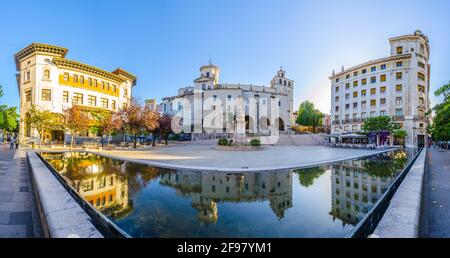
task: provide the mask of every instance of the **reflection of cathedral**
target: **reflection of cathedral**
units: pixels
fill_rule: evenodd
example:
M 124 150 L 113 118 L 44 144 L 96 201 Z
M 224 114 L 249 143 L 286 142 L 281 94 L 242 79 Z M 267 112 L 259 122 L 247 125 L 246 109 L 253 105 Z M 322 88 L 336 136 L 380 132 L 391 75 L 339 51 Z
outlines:
M 385 177 L 370 175 L 364 170 L 364 160 L 350 160 L 332 166 L 331 174 L 332 192 L 332 209 L 330 213 L 333 217 L 341 220 L 345 223 L 356 225 L 373 206 L 389 186 L 395 178 L 395 174 Z
M 128 191 L 128 184 L 125 176 L 125 168 L 124 164 L 120 165 L 100 165 L 97 155 L 86 153 L 68 153 L 58 155 L 64 155 L 64 159 L 50 161 L 61 174 L 68 182 L 80 195 L 84 199 L 91 204 L 94 208 L 114 217 L 121 217 L 127 214 L 133 208 L 129 206 Z M 71 164 L 71 159 L 77 159 L 75 172 L 74 167 L 75 163 Z
M 288 208 L 292 207 L 292 177 L 290 171 L 283 171 L 256 173 L 232 173 L 208 172 L 199 172 L 179 171 L 162 174 L 159 182 L 163 185 L 167 185 L 176 188 L 181 195 L 186 196 L 192 199 L 192 206 L 198 210 L 198 216 L 199 220 L 205 223 L 217 223 L 218 215 L 217 203 L 221 202 L 264 201 L 269 200 L 270 206 L 275 214 L 280 219 L 284 217 L 284 213 Z

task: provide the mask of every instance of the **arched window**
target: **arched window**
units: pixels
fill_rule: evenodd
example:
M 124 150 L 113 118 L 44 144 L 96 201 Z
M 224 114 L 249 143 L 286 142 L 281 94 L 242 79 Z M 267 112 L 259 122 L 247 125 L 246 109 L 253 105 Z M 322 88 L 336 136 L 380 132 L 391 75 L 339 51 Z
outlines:
M 83 84 L 84 84 L 84 76 L 80 76 L 80 83 Z
M 282 84 L 282 79 L 279 79 L 279 84 Z
M 286 80 L 284 80 L 284 86 L 286 86 Z
M 88 78 L 88 85 L 91 86 L 92 86 L 92 79 L 90 78 Z
M 69 73 L 64 73 L 64 81 L 68 82 L 69 80 Z
M 78 75 L 74 74 L 73 77 L 73 82 L 77 83 L 78 81 Z
M 25 74 L 25 82 L 29 82 L 31 79 L 31 75 L 30 71 L 27 71 Z
M 205 90 L 206 90 L 206 84 L 203 83 L 202 85 L 202 89 Z
M 206 77 L 210 77 L 210 73 L 208 71 L 206 74 Z
M 43 79 L 46 80 L 50 80 L 50 70 L 49 69 L 45 69 L 44 72 L 44 74 Z

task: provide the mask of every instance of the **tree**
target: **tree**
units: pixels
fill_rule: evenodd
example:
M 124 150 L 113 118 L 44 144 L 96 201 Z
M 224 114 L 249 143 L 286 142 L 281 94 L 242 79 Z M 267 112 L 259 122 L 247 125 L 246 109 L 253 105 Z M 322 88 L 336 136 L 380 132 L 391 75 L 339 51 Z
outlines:
M 172 129 L 171 125 L 172 121 L 172 117 L 171 116 L 167 114 L 164 114 L 160 117 L 159 122 L 159 135 L 161 135 L 165 141 L 165 145 L 168 145 L 168 138 L 170 134 L 171 132 L 172 134 Z
M 102 136 L 101 137 L 102 148 L 104 145 L 104 135 L 108 136 L 107 144 L 109 148 L 110 142 L 110 138 L 112 134 L 120 130 L 122 126 L 122 120 L 118 113 L 104 112 L 99 112 L 95 111 L 97 112 L 91 112 L 94 122 L 93 126 L 91 126 L 91 131 Z
M 397 129 L 393 131 L 393 136 L 400 140 L 402 143 L 403 146 L 404 144 L 404 142 L 407 135 L 407 132 L 404 130 L 401 129 Z
M 433 109 L 435 112 L 435 116 L 433 121 L 433 125 L 430 131 L 431 131 L 433 139 L 439 141 L 445 141 L 448 149 L 450 145 L 446 142 L 450 141 L 450 82 L 442 86 L 434 92 L 436 97 L 443 97 L 443 102 L 436 105 Z
M 5 132 L 11 132 L 15 130 L 16 130 L 18 124 L 17 121 L 18 117 L 17 112 L 17 108 L 15 107 L 9 107 L 6 105 L 0 105 L 0 130 L 4 131 Z M 1 84 L 0 87 L 0 99 L 3 95 L 3 90 Z
M 88 114 L 84 111 L 82 109 L 80 106 L 75 105 L 70 108 L 64 110 L 64 116 L 65 118 L 64 123 L 64 127 L 71 135 L 71 149 L 73 148 L 74 144 L 75 135 L 82 131 L 89 129 L 89 124 L 91 121 L 91 119 Z
M 146 106 L 143 110 L 143 115 L 142 113 L 143 119 L 143 123 L 144 133 L 145 135 L 152 134 L 152 146 L 155 146 L 155 139 L 158 133 L 158 131 L 160 124 L 160 117 L 159 113 L 156 112 L 151 110 L 147 107 Z
M 301 103 L 299 107 L 297 119 L 296 120 L 297 124 L 304 126 L 309 126 L 313 127 L 314 132 L 315 128 L 322 125 L 322 119 L 325 115 L 317 109 L 316 110 L 313 103 L 309 101 L 304 101 L 306 102 Z
M 125 132 L 129 135 L 134 137 L 133 144 L 134 142 L 134 148 L 137 148 L 137 139 L 144 129 L 144 123 L 143 109 L 136 99 L 132 98 L 129 102 L 127 106 L 120 112 L 120 116 L 122 117 L 123 121 L 123 127 Z
M 363 131 L 367 133 L 372 132 L 378 133 L 381 132 L 391 132 L 396 129 L 398 129 L 398 125 L 388 116 L 380 116 L 376 117 L 371 117 L 366 119 L 363 126 Z
M 31 127 L 35 128 L 39 136 L 39 147 L 40 147 L 43 140 L 44 132 L 47 130 L 51 130 L 59 126 L 61 126 L 60 122 L 61 122 L 59 118 L 57 117 L 58 115 L 47 110 L 43 110 L 39 108 L 35 105 L 32 105 L 28 112 L 29 112 L 30 117 L 28 123 L 29 121 Z

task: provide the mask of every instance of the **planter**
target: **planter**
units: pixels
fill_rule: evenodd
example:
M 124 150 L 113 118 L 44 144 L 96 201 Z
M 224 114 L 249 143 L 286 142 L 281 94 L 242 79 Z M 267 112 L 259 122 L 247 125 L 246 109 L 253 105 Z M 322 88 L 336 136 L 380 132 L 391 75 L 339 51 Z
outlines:
M 265 149 L 265 147 L 264 146 L 260 146 L 242 145 L 233 145 L 229 146 L 217 145 L 215 147 L 216 150 L 233 151 L 260 151 Z

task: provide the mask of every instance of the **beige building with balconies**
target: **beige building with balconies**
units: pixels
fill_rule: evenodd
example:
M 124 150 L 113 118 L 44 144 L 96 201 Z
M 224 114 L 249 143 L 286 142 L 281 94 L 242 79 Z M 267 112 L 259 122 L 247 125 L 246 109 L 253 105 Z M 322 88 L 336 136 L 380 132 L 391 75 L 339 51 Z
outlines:
M 430 80 L 430 73 L 429 56 L 430 50 L 428 37 L 420 31 L 415 31 L 414 34 L 395 37 L 389 39 L 391 49 L 390 56 L 361 64 L 347 69 L 342 68 L 341 72 L 332 74 L 329 78 L 331 82 L 331 117 L 332 121 L 331 132 L 336 135 L 357 132 L 361 131 L 366 118 L 385 115 L 393 118 L 408 134 L 405 141 L 407 147 L 424 146 L 426 138 L 428 122 L 426 114 L 430 106 L 429 96 Z M 389 136 L 390 144 L 394 143 L 394 137 Z

